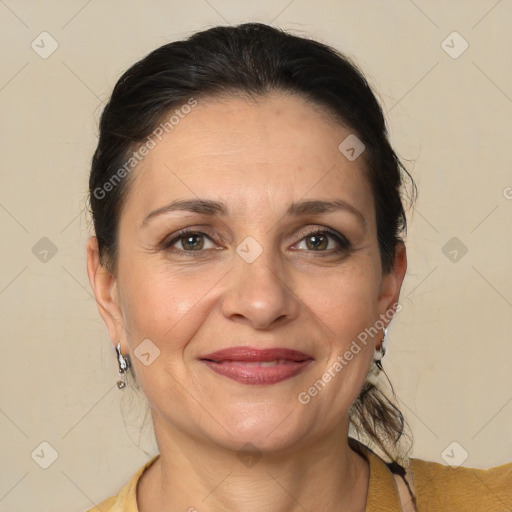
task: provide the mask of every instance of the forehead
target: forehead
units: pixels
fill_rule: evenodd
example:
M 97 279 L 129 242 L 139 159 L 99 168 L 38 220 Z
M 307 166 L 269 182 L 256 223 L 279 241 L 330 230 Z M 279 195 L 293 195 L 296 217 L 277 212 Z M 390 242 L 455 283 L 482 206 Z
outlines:
M 264 204 L 277 212 L 285 209 L 290 202 L 306 198 L 317 199 L 339 198 L 352 201 L 354 205 L 370 214 L 373 207 L 370 187 L 365 177 L 363 157 L 350 161 L 339 150 L 337 146 L 353 132 L 334 120 L 323 108 L 313 104 L 298 96 L 281 93 L 273 93 L 252 101 L 239 97 L 207 98 L 197 100 L 197 105 L 181 118 L 132 171 L 135 175 L 123 209 L 134 222 L 150 210 L 163 205 L 174 199 L 199 198 L 219 199 L 228 203 L 233 210 L 256 209 Z

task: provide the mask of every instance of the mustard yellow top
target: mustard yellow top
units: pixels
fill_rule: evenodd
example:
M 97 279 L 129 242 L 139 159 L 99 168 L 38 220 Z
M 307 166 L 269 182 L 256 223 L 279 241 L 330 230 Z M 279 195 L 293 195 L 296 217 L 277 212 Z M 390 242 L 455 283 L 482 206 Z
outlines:
M 512 512 L 512 462 L 488 469 L 453 467 L 420 459 L 410 458 L 410 466 L 417 503 L 417 512 Z M 384 460 L 359 442 L 360 452 L 369 462 L 369 482 L 366 507 L 365 512 L 402 512 L 398 490 L 393 475 Z M 144 471 L 159 458 L 159 454 L 140 467 L 118 494 L 103 501 L 86 512 L 138 512 L 136 493 L 137 484 Z

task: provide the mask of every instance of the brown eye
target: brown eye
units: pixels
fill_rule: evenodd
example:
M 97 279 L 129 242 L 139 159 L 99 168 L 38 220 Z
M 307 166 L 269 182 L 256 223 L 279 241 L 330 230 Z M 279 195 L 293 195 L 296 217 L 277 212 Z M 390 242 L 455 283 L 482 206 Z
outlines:
M 204 240 L 200 234 L 189 234 L 180 238 L 183 249 L 199 250 L 203 248 L 204 244 Z
M 317 230 L 307 234 L 301 241 L 305 240 L 307 249 L 313 252 L 326 252 L 330 253 L 347 251 L 350 247 L 349 241 L 343 236 L 327 230 Z M 334 246 L 330 241 L 334 240 Z
M 315 250 L 320 249 L 326 249 L 328 245 L 328 236 L 320 234 L 314 234 L 309 236 L 305 237 L 307 247 Z
M 162 249 L 167 250 L 172 250 L 176 252 L 192 252 L 196 251 L 201 252 L 205 249 L 214 248 L 212 247 L 205 247 L 205 238 L 212 243 L 210 237 L 204 233 L 193 231 L 184 231 L 170 241 L 163 244 Z M 182 247 L 173 247 L 179 243 Z

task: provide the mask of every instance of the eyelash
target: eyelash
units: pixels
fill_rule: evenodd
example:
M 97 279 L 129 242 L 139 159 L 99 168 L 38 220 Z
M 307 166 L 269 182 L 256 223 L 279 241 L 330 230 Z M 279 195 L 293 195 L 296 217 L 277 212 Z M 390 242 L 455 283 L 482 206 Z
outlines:
M 312 252 L 325 253 L 329 255 L 349 252 L 351 248 L 351 244 L 344 236 L 329 229 L 321 229 L 317 228 L 306 233 L 299 241 L 300 242 L 309 237 L 323 235 L 327 235 L 336 241 L 339 247 L 336 249 L 316 251 L 312 250 L 305 250 L 308 252 Z M 174 253 L 181 254 L 185 253 L 193 257 L 197 257 L 202 256 L 205 250 L 188 250 L 171 248 L 171 246 L 183 239 L 188 235 L 192 235 L 205 236 L 213 242 L 213 239 L 208 234 L 195 230 L 186 228 L 186 229 L 180 231 L 171 240 L 162 242 L 160 249 L 169 251 Z

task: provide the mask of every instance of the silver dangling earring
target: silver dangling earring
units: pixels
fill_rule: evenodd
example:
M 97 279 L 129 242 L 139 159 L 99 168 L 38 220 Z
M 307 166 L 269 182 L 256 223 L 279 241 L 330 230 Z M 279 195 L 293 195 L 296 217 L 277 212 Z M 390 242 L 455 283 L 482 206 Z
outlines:
M 125 381 L 120 380 L 116 382 L 119 389 L 122 389 L 126 387 L 126 371 L 130 365 L 129 355 L 123 356 L 121 350 L 120 342 L 117 343 L 116 350 L 119 367 L 119 374 L 125 374 Z
M 381 343 L 380 349 L 379 350 L 375 350 L 374 355 L 374 362 L 381 372 L 383 370 L 382 363 L 382 359 L 385 355 L 386 351 L 385 340 L 386 342 L 387 332 L 387 328 L 383 328 L 383 337 Z
M 369 384 L 373 384 L 373 385 L 378 387 L 379 375 L 383 369 L 382 363 L 381 361 L 384 356 L 386 352 L 385 342 L 387 334 L 387 330 L 385 327 L 383 330 L 383 337 L 381 343 L 380 349 L 375 349 L 371 366 L 366 380 Z

